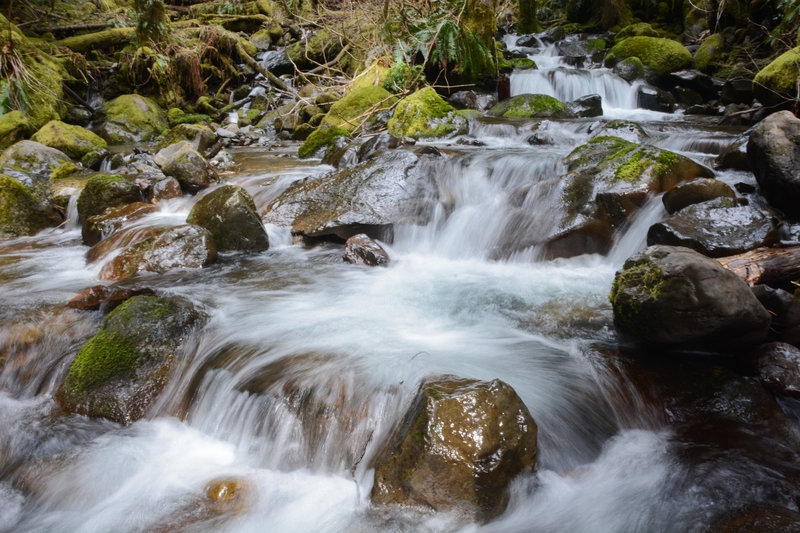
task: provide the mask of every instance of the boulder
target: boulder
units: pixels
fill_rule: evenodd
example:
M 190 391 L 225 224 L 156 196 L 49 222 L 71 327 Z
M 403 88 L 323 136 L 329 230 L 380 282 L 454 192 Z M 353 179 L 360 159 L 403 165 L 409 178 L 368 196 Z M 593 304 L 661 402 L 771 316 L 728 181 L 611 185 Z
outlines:
M 701 346 L 714 349 L 726 347 L 735 348 L 760 342 L 767 336 L 771 319 L 769 314 L 755 297 L 747 284 L 715 261 L 687 248 L 658 245 L 649 247 L 628 259 L 621 270 L 616 273 L 610 296 L 614 314 L 614 323 L 621 335 L 637 343 L 647 345 L 663 345 L 668 347 Z
M 57 120 L 52 120 L 46 124 L 34 134 L 31 140 L 61 151 L 73 159 L 80 160 L 89 153 L 106 150 L 108 146 L 105 140 L 94 133 L 80 126 L 67 124 Z
M 600 128 L 592 132 L 592 138 L 600 137 L 604 136 L 617 137 L 627 141 L 639 144 L 645 142 L 649 136 L 640 125 L 634 122 L 623 120 L 614 120 L 605 124 Z
M 323 148 L 327 148 L 333 145 L 336 140 L 340 138 L 352 138 L 348 130 L 334 126 L 323 125 L 310 134 L 298 150 L 298 156 L 302 159 L 313 157 L 316 154 Z
M 641 60 L 637 57 L 629 57 L 620 61 L 613 66 L 613 73 L 630 83 L 636 80 L 644 78 L 645 74 L 644 66 Z
M 19 111 L 15 110 L 0 115 L 0 150 L 4 150 L 15 143 L 26 138 L 29 134 L 31 130 L 31 126 L 29 118 Z
M 712 34 L 704 40 L 695 53 L 694 61 L 696 68 L 703 72 L 707 73 L 713 71 L 714 64 L 724 50 L 724 42 L 722 34 Z
M 424 224 L 428 222 L 438 196 L 438 189 L 429 160 L 431 156 L 415 154 L 406 150 L 394 150 L 384 152 L 355 167 L 334 171 L 326 175 L 295 182 L 268 206 L 263 215 L 264 221 L 284 226 L 291 226 L 293 233 L 312 238 L 334 236 L 344 240 L 359 233 L 364 233 L 376 239 L 391 240 L 393 224 Z
M 125 288 L 113 286 L 97 285 L 86 289 L 74 297 L 67 303 L 67 307 L 82 310 L 101 310 L 107 313 L 116 308 L 125 301 L 134 296 L 143 295 L 154 295 L 154 290 L 146 288 Z
M 184 190 L 194 193 L 219 181 L 219 177 L 214 169 L 198 151 L 187 141 L 179 141 L 159 151 L 154 158 L 165 174 L 176 179 Z
M 648 23 L 644 22 L 640 22 L 627 25 L 623 28 L 614 36 L 615 42 L 619 42 L 630 37 L 640 36 L 655 37 L 659 37 L 659 33 Z
M 753 102 L 754 96 L 752 82 L 748 79 L 731 79 L 724 82 L 720 96 L 721 101 L 724 105 L 735 104 L 742 104 L 750 106 Z
M 397 105 L 391 118 L 388 123 L 388 130 L 390 134 L 397 137 L 424 138 L 433 138 L 442 137 L 453 134 L 465 133 L 467 129 L 467 120 L 456 112 L 454 108 L 438 95 L 432 87 L 426 87 L 402 99 Z
M 5 238 L 32 235 L 46 228 L 56 226 L 62 222 L 62 218 L 52 206 L 39 200 L 25 185 L 10 177 L 0 174 L 0 237 Z
M 101 174 L 89 179 L 78 197 L 77 205 L 79 220 L 82 222 L 93 216 L 103 213 L 107 208 L 123 206 L 131 203 L 143 201 L 139 186 L 132 180 L 120 175 L 111 175 Z
M 563 103 L 553 97 L 541 94 L 522 94 L 503 101 L 498 104 L 489 111 L 489 114 L 506 118 L 567 118 L 573 115 Z
M 736 194 L 730 186 L 723 182 L 715 179 L 707 178 L 699 178 L 694 180 L 678 184 L 664 194 L 662 201 L 666 210 L 669 214 L 673 214 L 681 210 L 690 205 L 696 204 L 719 198 L 735 198 Z
M 183 193 L 179 182 L 174 178 L 168 177 L 157 181 L 153 185 L 151 191 L 151 202 L 156 203 L 181 197 Z
M 715 518 L 704 533 L 795 533 L 800 531 L 800 512 L 768 503 L 759 503 L 746 506 L 742 508 L 727 512 Z
M 537 427 L 524 404 L 510 386 L 499 380 L 488 382 L 446 376 L 427 380 L 422 385 L 411 407 L 386 450 L 376 461 L 374 483 L 371 495 L 372 503 L 380 505 L 394 504 L 421 506 L 439 511 L 454 511 L 473 520 L 485 521 L 502 514 L 509 499 L 508 485 L 519 474 L 531 472 L 535 466 L 537 450 Z
M 566 104 L 566 106 L 575 117 L 583 118 L 602 116 L 603 113 L 601 96 L 596 94 L 584 96 Z
M 794 344 L 800 343 L 800 300 L 793 294 L 781 289 L 776 289 L 763 284 L 753 286 L 753 293 L 759 301 L 770 313 L 773 317 L 770 332 L 769 339 Z
M 225 185 L 214 190 L 199 200 L 192 209 L 187 219 L 188 223 L 193 224 L 206 228 L 212 235 L 216 248 L 220 251 L 262 251 L 268 249 L 269 245 L 268 237 L 251 196 L 244 188 L 234 185 Z
M 638 57 L 648 71 L 658 78 L 673 72 L 692 65 L 692 54 L 679 42 L 661 38 L 648 36 L 632 36 L 624 39 L 614 46 L 610 52 L 615 58 L 622 59 L 630 57 Z
M 800 398 L 800 349 L 790 344 L 782 342 L 772 342 L 758 347 L 752 355 L 756 360 L 758 375 L 760 380 L 768 390 L 777 395 Z
M 52 172 L 63 163 L 72 161 L 69 156 L 57 149 L 49 147 L 37 142 L 29 140 L 23 140 L 7 148 L 0 156 L 0 172 L 16 179 L 25 185 L 30 186 L 47 181 L 51 176 Z
M 666 91 L 653 87 L 643 85 L 638 88 L 637 95 L 637 106 L 644 109 L 655 111 L 668 113 L 673 111 L 675 103 L 673 96 Z
M 772 217 L 758 209 L 750 206 L 739 206 L 732 198 L 720 198 L 713 200 L 688 206 L 665 220 L 650 226 L 646 240 L 649 245 L 659 244 L 688 247 L 710 257 L 723 257 L 743 253 L 753 249 L 772 245 L 778 242 L 778 234 L 776 225 Z
M 358 234 L 347 239 L 345 246 L 345 252 L 343 256 L 344 261 L 352 264 L 368 266 L 386 266 L 389 262 L 389 256 L 382 246 L 377 242 L 365 234 Z
M 757 100 L 766 106 L 787 105 L 796 98 L 797 80 L 800 75 L 800 69 L 798 65 L 800 58 L 800 45 L 782 54 L 757 73 L 753 80 L 753 92 Z
M 721 170 L 730 169 L 743 171 L 747 172 L 751 172 L 750 163 L 747 154 L 748 137 L 743 136 L 738 138 L 725 148 L 722 151 L 715 161 L 715 168 Z
M 179 124 L 167 131 L 158 141 L 156 148 L 160 150 L 170 145 L 180 141 L 186 141 L 190 143 L 194 149 L 201 153 L 205 153 L 216 141 L 216 135 L 211 129 L 206 126 L 197 124 L 187 124 Z
M 83 346 L 70 366 L 66 377 L 57 394 L 57 399 L 65 412 L 105 418 L 123 424 L 128 424 L 143 417 L 166 384 L 171 371 L 181 358 L 181 347 L 194 326 L 200 323 L 201 317 L 189 304 L 181 300 L 161 298 L 153 296 L 134 296 L 118 307 L 106 317 L 98 333 Z
M 129 223 L 139 219 L 151 213 L 159 211 L 158 207 L 154 205 L 140 202 L 136 202 L 116 207 L 110 207 L 106 209 L 100 214 L 89 217 L 83 221 L 82 228 L 82 237 L 83 243 L 89 246 L 93 246 L 105 238 L 119 230 Z
M 111 144 L 120 144 L 133 143 L 150 140 L 160 134 L 169 127 L 166 113 L 152 99 L 139 95 L 128 94 L 120 96 L 106 103 L 103 107 L 105 119 L 97 128 L 98 134 Z
M 771 114 L 758 124 L 751 132 L 747 147 L 748 159 L 763 196 L 773 205 L 794 216 L 800 216 L 800 120 L 787 110 Z
M 397 99 L 383 87 L 367 86 L 352 91 L 332 105 L 328 113 L 323 120 L 322 125 L 336 126 L 351 132 L 362 123 L 369 124 L 373 117 L 379 109 L 390 109 Z
M 447 102 L 457 109 L 470 109 L 484 112 L 497 104 L 497 100 L 494 95 L 478 93 L 472 90 L 464 90 L 455 92 L 449 96 Z

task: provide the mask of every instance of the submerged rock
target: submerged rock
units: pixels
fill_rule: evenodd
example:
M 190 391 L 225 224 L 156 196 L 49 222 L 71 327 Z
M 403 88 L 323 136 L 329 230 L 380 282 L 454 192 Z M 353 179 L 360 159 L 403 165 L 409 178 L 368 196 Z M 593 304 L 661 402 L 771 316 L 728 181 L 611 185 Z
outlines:
M 662 198 L 662 203 L 669 214 L 673 214 L 683 209 L 688 206 L 704 202 L 718 198 L 735 198 L 735 193 L 733 189 L 725 183 L 716 179 L 704 178 L 699 178 L 694 180 L 678 184 L 664 194 Z
M 449 104 L 430 87 L 426 87 L 417 91 L 401 100 L 396 107 L 394 113 L 388 123 L 388 130 L 390 134 L 397 137 L 422 138 L 434 138 L 466 132 L 467 128 L 467 120 L 458 114 L 453 107 Z
M 743 508 L 728 512 L 715 518 L 705 533 L 795 533 L 800 531 L 800 513 L 790 509 L 784 508 L 768 503 L 760 503 L 747 506 Z
M 616 273 L 610 296 L 614 314 L 614 322 L 621 335 L 641 344 L 675 346 L 737 347 L 758 342 L 766 337 L 771 319 L 769 314 L 754 296 L 747 284 L 716 261 L 687 248 L 657 245 L 636 254 L 626 261 L 622 270 Z
M 567 118 L 573 115 L 562 102 L 551 96 L 540 94 L 522 94 L 508 99 L 501 102 L 492 108 L 489 112 L 490 115 L 513 119 L 518 118 Z
M 67 124 L 58 120 L 54 120 L 49 122 L 32 136 L 31 140 L 61 151 L 73 159 L 80 160 L 89 153 L 107 149 L 106 141 L 94 133 L 80 126 Z
M 389 257 L 387 253 L 379 243 L 369 237 L 365 234 L 358 234 L 347 239 L 343 259 L 344 261 L 352 264 L 370 266 L 386 266 L 389 262 Z
M 23 140 L 7 148 L 0 156 L 0 172 L 18 180 L 25 185 L 30 186 L 49 180 L 53 171 L 65 162 L 71 162 L 70 157 L 61 151 L 30 140 Z
M 800 144 L 800 120 L 787 110 L 771 114 L 758 124 L 751 132 L 747 147 L 749 162 L 763 195 L 771 204 L 784 210 L 794 216 L 800 216 Z
M 371 496 L 372 502 L 380 505 L 393 504 L 422 506 L 440 511 L 456 510 L 474 520 L 485 521 L 501 514 L 509 499 L 508 487 L 513 477 L 534 470 L 537 451 L 537 427 L 524 404 L 510 386 L 499 380 L 488 382 L 445 376 L 424 382 L 388 449 L 377 459 L 374 484 Z
M 135 296 L 124 303 L 106 317 L 98 333 L 83 346 L 70 366 L 66 377 L 57 394 L 57 399 L 66 412 L 106 418 L 125 425 L 143 417 L 166 383 L 172 369 L 179 360 L 181 347 L 193 327 L 200 322 L 200 315 L 185 301 L 151 296 Z
M 120 96 L 104 105 L 105 120 L 97 128 L 98 134 L 111 144 L 122 144 L 139 142 L 149 140 L 160 134 L 169 127 L 166 113 L 151 99 L 138 95 L 129 94 Z
M 16 237 L 34 234 L 48 227 L 52 227 L 61 223 L 62 219 L 58 212 L 49 205 L 39 200 L 25 185 L 10 177 L 0 174 L 0 237 Z
M 188 223 L 193 224 L 206 228 L 213 237 L 216 248 L 220 251 L 262 251 L 268 249 L 269 245 L 268 237 L 251 196 L 244 188 L 234 185 L 225 185 L 213 191 L 202 198 L 194 205 L 187 219 Z
M 98 175 L 89 179 L 78 197 L 77 205 L 79 220 L 82 222 L 93 216 L 102 214 L 107 208 L 123 206 L 135 202 L 141 202 L 142 196 L 138 185 L 133 181 L 123 176 L 117 175 Z

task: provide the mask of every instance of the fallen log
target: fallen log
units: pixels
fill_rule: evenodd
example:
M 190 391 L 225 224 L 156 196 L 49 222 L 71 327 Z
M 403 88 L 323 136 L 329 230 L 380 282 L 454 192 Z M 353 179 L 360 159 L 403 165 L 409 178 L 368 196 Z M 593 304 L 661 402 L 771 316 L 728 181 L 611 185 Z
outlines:
M 57 46 L 62 46 L 77 52 L 86 52 L 90 50 L 107 49 L 116 46 L 123 47 L 135 37 L 135 28 L 129 27 L 127 28 L 118 28 L 92 33 L 65 38 L 53 43 Z
M 762 284 L 775 284 L 786 283 L 800 279 L 800 246 L 783 248 L 760 248 L 741 254 L 716 259 L 726 268 L 751 285 Z

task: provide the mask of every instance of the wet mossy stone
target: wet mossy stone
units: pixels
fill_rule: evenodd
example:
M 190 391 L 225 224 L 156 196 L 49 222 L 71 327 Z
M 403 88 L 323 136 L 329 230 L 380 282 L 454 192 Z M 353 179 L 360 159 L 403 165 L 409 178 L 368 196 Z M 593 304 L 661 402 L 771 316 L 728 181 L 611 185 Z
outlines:
M 31 140 L 59 150 L 76 160 L 80 160 L 86 155 L 95 151 L 108 149 L 106 141 L 94 133 L 80 126 L 67 124 L 57 120 L 53 120 L 44 125 L 41 129 L 34 134 Z
M 691 66 L 692 62 L 691 53 L 682 45 L 678 42 L 673 40 L 654 37 L 640 36 L 626 38 L 617 44 L 610 50 L 618 60 L 630 57 L 638 57 L 647 68 L 659 75 L 667 74 Z
M 351 138 L 350 133 L 345 129 L 333 126 L 321 126 L 309 135 L 303 144 L 298 150 L 298 157 L 304 159 L 312 157 L 320 150 L 329 146 L 339 138 Z
M 697 50 L 694 59 L 696 68 L 701 71 L 707 73 L 712 70 L 713 63 L 720 55 L 724 49 L 724 40 L 722 34 L 713 34 L 706 38 Z
M 327 115 L 323 120 L 322 124 L 339 127 L 348 131 L 352 131 L 362 123 L 369 123 L 372 117 L 366 113 L 376 114 L 381 109 L 389 109 L 397 99 L 384 88 L 375 86 L 368 86 L 354 90 L 332 105 Z
M 458 378 L 454 376 L 443 376 L 425 381 L 384 453 L 377 458 L 371 500 L 376 505 L 420 506 L 438 511 L 456 511 L 472 520 L 487 521 L 501 514 L 508 503 L 510 483 L 516 476 L 534 471 L 537 452 L 537 426 L 526 407 L 511 386 L 499 380 L 489 382 Z
M 628 57 L 615 64 L 613 68 L 613 73 L 625 80 L 629 82 L 644 78 L 645 74 L 645 70 L 644 65 L 638 57 Z
M 89 246 L 93 246 L 103 239 L 121 229 L 127 224 L 159 210 L 158 206 L 141 202 L 136 202 L 117 207 L 112 207 L 105 210 L 101 214 L 90 217 L 85 220 L 82 225 L 82 239 L 83 243 Z
M 70 157 L 61 151 L 30 140 L 24 140 L 16 143 L 5 150 L 0 157 L 0 171 L 18 180 L 28 186 L 47 181 L 50 177 L 53 171 L 63 163 L 71 161 Z
M 26 186 L 11 177 L 0 174 L 0 237 L 16 237 L 35 234 L 43 229 L 58 225 L 62 220 L 56 211 L 50 206 L 41 202 Z
M 769 106 L 787 104 L 794 100 L 796 96 L 798 77 L 800 77 L 800 46 L 799 46 L 780 55 L 760 71 L 753 80 L 753 92 L 760 103 Z
M 616 328 L 623 337 L 638 344 L 677 347 L 736 348 L 757 343 L 766 338 L 771 320 L 769 313 L 757 300 L 747 284 L 716 261 L 688 248 L 656 245 L 634 255 L 625 262 L 622 269 L 616 273 L 610 295 Z
M 152 100 L 141 95 L 129 94 L 120 96 L 104 105 L 105 121 L 98 127 L 98 133 L 111 144 L 122 144 L 139 142 L 149 140 L 160 134 L 169 127 L 166 113 Z
M 522 94 L 503 101 L 499 103 L 490 110 L 489 114 L 506 118 L 515 119 L 544 118 L 566 118 L 572 116 L 565 104 L 551 96 L 540 94 Z
M 139 186 L 133 181 L 124 176 L 101 174 L 89 179 L 78 197 L 77 204 L 79 219 L 82 222 L 93 216 L 103 213 L 107 208 L 123 206 L 130 203 L 143 201 Z
M 83 346 L 70 366 L 66 377 L 57 394 L 57 399 L 66 412 L 104 418 L 123 424 L 128 424 L 143 417 L 166 384 L 172 370 L 181 358 L 181 348 L 195 326 L 200 324 L 202 316 L 186 302 L 175 298 L 170 299 L 153 296 L 134 296 L 118 307 L 106 317 L 98 333 Z
M 14 110 L 6 113 L 0 116 L 0 150 L 4 150 L 15 143 L 27 137 L 31 130 L 31 126 L 29 118 L 19 111 Z
M 467 120 L 457 114 L 454 107 L 449 104 L 431 87 L 425 87 L 404 98 L 398 103 L 392 116 L 388 123 L 388 132 L 395 137 L 422 138 L 436 138 L 466 132 L 467 126 Z
M 217 249 L 221 251 L 262 251 L 268 249 L 269 245 L 268 237 L 257 211 L 252 197 L 244 188 L 234 185 L 225 185 L 214 190 L 199 200 L 192 209 L 187 219 L 188 223 L 197 225 L 205 228 L 211 232 Z
M 213 122 L 210 116 L 206 114 L 189 114 L 178 108 L 171 108 L 167 113 L 169 125 L 173 127 L 182 124 L 200 124 Z
M 160 150 L 170 145 L 180 141 L 188 141 L 199 153 L 204 153 L 213 145 L 216 140 L 216 136 L 214 132 L 206 126 L 197 124 L 178 124 L 162 135 L 158 140 L 155 149 Z
M 757 124 L 750 134 L 747 146 L 747 152 L 749 163 L 759 185 L 761 194 L 774 206 L 783 210 L 788 214 L 796 218 L 800 217 L 800 120 L 789 111 L 781 111 L 772 114 Z

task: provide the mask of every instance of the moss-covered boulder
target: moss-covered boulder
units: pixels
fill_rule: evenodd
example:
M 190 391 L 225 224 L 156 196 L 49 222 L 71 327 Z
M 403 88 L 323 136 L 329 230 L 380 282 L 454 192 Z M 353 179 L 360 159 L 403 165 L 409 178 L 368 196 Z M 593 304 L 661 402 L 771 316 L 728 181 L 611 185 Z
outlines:
M 352 91 L 332 105 L 327 115 L 323 120 L 323 125 L 340 127 L 348 131 L 352 131 L 362 123 L 370 123 L 373 115 L 382 110 L 390 108 L 397 99 L 384 88 L 375 86 L 366 86 Z
M 98 128 L 98 133 L 111 144 L 122 144 L 139 142 L 149 140 L 160 134 L 169 127 L 166 113 L 151 99 L 138 95 L 129 94 L 120 96 L 106 103 L 103 108 L 105 114 L 105 118 Z
M 692 62 L 691 53 L 679 42 L 661 38 L 644 36 L 625 38 L 611 49 L 611 53 L 618 59 L 622 59 L 630 57 L 638 57 L 647 69 L 657 76 L 661 76 L 691 66 Z
M 627 38 L 637 36 L 660 37 L 659 33 L 648 23 L 644 22 L 637 22 L 629 25 L 621 29 L 614 37 L 615 42 L 619 42 Z
M 421 138 L 436 138 L 467 131 L 467 120 L 455 112 L 455 108 L 449 104 L 430 86 L 417 91 L 401 100 L 397 105 L 393 115 L 388 124 L 388 130 L 391 135 L 398 137 Z
M 34 141 L 24 140 L 16 143 L 5 150 L 0 157 L 0 171 L 28 186 L 47 181 L 55 169 L 65 162 L 71 162 L 70 157 L 57 149 L 49 147 Z
M 167 383 L 172 369 L 181 361 L 181 347 L 195 326 L 201 322 L 201 316 L 187 303 L 181 300 L 147 296 L 135 296 L 118 307 L 106 317 L 98 333 L 83 346 L 70 366 L 66 377 L 57 394 L 58 401 L 67 412 L 105 418 L 124 424 L 128 424 L 146 415 L 147 410 Z
M 525 405 L 510 385 L 498 380 L 488 382 L 445 376 L 425 381 L 384 454 L 376 460 L 375 479 L 371 495 L 372 503 L 381 505 L 394 504 L 409 506 L 421 506 L 439 511 L 454 511 L 473 520 L 486 521 L 503 513 L 509 498 L 509 485 L 517 475 L 532 472 L 535 467 L 537 451 L 537 426 Z
M 716 261 L 687 248 L 657 245 L 652 246 L 628 259 L 615 277 L 610 296 L 614 314 L 614 322 L 618 330 L 624 337 L 641 344 L 675 346 L 738 347 L 763 340 L 767 335 L 771 319 L 769 314 L 754 296 L 748 285 Z
M 312 132 L 298 150 L 298 156 L 302 159 L 313 157 L 318 151 L 332 145 L 338 138 L 351 138 L 350 133 L 345 129 L 333 126 L 322 126 Z
M 645 74 L 645 70 L 644 65 L 638 57 L 628 57 L 617 63 L 613 66 L 613 73 L 630 83 L 638 79 L 644 78 Z
M 142 218 L 149 214 L 159 211 L 158 207 L 154 205 L 141 202 L 136 202 L 117 207 L 111 207 L 103 211 L 103 213 L 87 218 L 82 225 L 82 237 L 83 243 L 89 246 L 93 246 L 103 239 L 118 231 L 124 227 L 129 223 Z
M 217 250 L 222 251 L 262 251 L 268 249 L 269 245 L 268 237 L 251 196 L 244 188 L 234 185 L 225 185 L 214 190 L 202 198 L 195 204 L 187 218 L 187 222 L 206 228 L 212 234 Z
M 214 169 L 208 162 L 194 147 L 189 141 L 179 141 L 159 151 L 154 158 L 155 162 L 161 167 L 165 175 L 175 178 L 180 184 L 183 189 L 191 193 L 195 193 L 219 181 L 219 177 Z
M 564 103 L 551 96 L 540 94 L 521 94 L 503 101 L 499 103 L 490 110 L 489 114 L 500 117 L 512 119 L 547 118 L 565 118 L 572 115 Z
M 206 126 L 198 124 L 187 124 L 185 123 L 176 125 L 160 137 L 156 145 L 156 149 L 160 150 L 172 144 L 182 141 L 188 141 L 199 153 L 204 153 L 213 145 L 216 140 L 216 136 L 214 132 Z
M 58 213 L 50 206 L 40 201 L 25 185 L 10 177 L 0 174 L 0 237 L 5 238 L 32 235 L 45 228 L 58 225 L 62 220 Z
M 86 155 L 92 152 L 107 149 L 106 141 L 94 133 L 80 126 L 67 124 L 56 119 L 47 123 L 34 134 L 31 140 L 59 150 L 63 152 L 73 159 L 80 160 Z
M 326 30 L 321 30 L 316 32 L 308 38 L 300 41 L 291 46 L 286 49 L 286 54 L 295 64 L 301 70 L 309 69 L 332 60 L 341 50 L 343 45 L 342 38 L 336 33 L 330 32 Z
M 796 96 L 798 78 L 800 74 L 800 46 L 799 46 L 780 55 L 760 71 L 753 80 L 753 91 L 757 99 L 766 106 L 785 104 L 794 100 Z
M 142 196 L 138 185 L 129 178 L 119 175 L 110 175 L 102 174 L 90 178 L 86 183 L 77 201 L 77 206 L 79 218 L 82 222 L 95 215 L 99 215 L 108 208 L 121 206 L 142 201 Z
M 14 110 L 6 113 L 0 116 L 0 150 L 4 150 L 19 141 L 24 139 L 30 134 L 31 128 L 31 124 L 29 118 L 19 111 Z
M 720 55 L 724 50 L 724 40 L 722 34 L 713 34 L 706 38 L 697 50 L 694 57 L 695 67 L 699 70 L 707 73 L 713 71 L 713 63 Z

